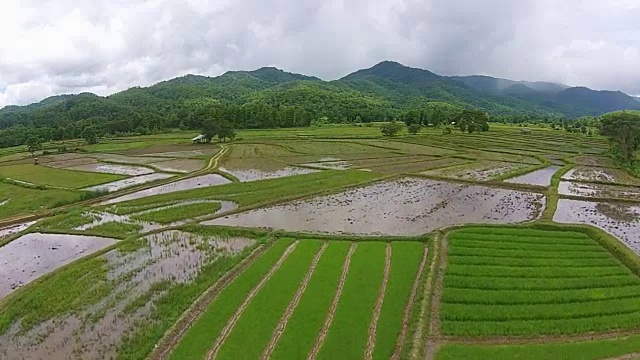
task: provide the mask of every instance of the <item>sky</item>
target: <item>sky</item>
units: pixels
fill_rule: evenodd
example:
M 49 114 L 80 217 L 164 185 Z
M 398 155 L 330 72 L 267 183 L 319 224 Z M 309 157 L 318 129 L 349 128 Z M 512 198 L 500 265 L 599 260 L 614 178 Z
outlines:
M 446 75 L 482 74 L 519 80 L 550 81 L 599 89 L 620 90 L 636 96 L 640 91 L 640 0 L 319 0 L 1 0 L 0 11 L 0 106 L 37 102 L 48 96 L 66 93 L 93 92 L 104 96 L 134 86 L 146 86 L 189 73 L 216 76 L 230 70 L 251 70 L 265 66 L 273 66 L 289 71 L 332 80 L 387 59 Z

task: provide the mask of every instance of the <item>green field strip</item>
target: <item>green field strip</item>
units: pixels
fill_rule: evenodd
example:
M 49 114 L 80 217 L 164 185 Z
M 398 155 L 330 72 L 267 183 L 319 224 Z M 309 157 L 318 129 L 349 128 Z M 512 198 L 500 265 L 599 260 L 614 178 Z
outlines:
M 640 297 L 640 285 L 634 285 L 632 286 L 627 286 L 608 288 L 600 288 L 573 290 L 538 290 L 534 291 L 518 290 L 491 290 L 469 289 L 461 289 L 449 288 L 445 290 L 441 299 L 441 303 L 460 304 L 508 305 L 537 304 L 549 304 L 556 303 L 561 304 L 586 302 L 613 299 L 619 299 L 635 297 Z
M 351 266 L 345 282 L 344 288 L 332 323 L 324 343 L 318 352 L 317 359 L 355 359 L 362 358 L 366 348 L 369 325 L 378 295 L 379 289 L 382 283 L 385 258 L 386 243 L 380 242 L 364 242 L 359 244 L 351 260 Z
M 202 359 L 214 343 L 218 335 L 237 309 L 242 303 L 247 295 L 278 260 L 289 246 L 293 243 L 293 239 L 282 239 L 275 242 L 270 248 L 242 273 L 211 302 L 201 317 L 185 334 L 181 341 L 170 355 L 169 359 L 177 360 L 186 359 Z
M 448 264 L 502 266 L 509 267 L 520 266 L 537 267 L 544 266 L 567 267 L 594 266 L 619 266 L 613 258 L 592 258 L 588 257 L 584 258 L 546 258 L 534 257 L 530 258 L 520 257 L 500 257 L 478 256 L 479 257 L 469 256 L 452 255 L 448 254 Z
M 272 359 L 305 359 L 311 350 L 316 340 L 318 333 L 322 328 L 334 296 L 342 271 L 342 267 L 351 244 L 343 241 L 331 241 L 322 256 L 296 309 L 293 313 L 271 356 Z
M 579 303 L 557 304 L 521 304 L 503 305 L 459 304 L 442 304 L 440 313 L 442 321 L 467 321 L 476 322 L 480 321 L 505 322 L 516 320 L 546 320 L 582 318 L 596 316 L 606 316 L 640 311 L 640 302 L 633 298 L 626 298 L 622 299 L 611 299 Z
M 573 252 L 569 251 L 555 252 L 542 251 L 520 250 L 500 250 L 490 249 L 470 248 L 450 246 L 447 252 L 449 256 L 486 258 L 503 259 L 507 261 L 510 259 L 522 259 L 524 257 L 531 259 L 545 259 L 568 260 L 587 259 L 614 260 L 610 253 L 605 251 L 599 252 Z
M 613 265 L 608 265 L 601 267 L 590 266 L 574 267 L 558 267 L 548 266 L 532 267 L 516 266 L 512 267 L 500 266 L 471 265 L 448 264 L 446 274 L 451 275 L 475 277 L 491 277 L 536 278 L 547 278 L 551 279 L 558 278 L 600 277 L 604 276 L 623 275 L 630 275 L 629 271 L 619 266 Z
M 593 241 L 584 233 L 569 231 L 562 231 L 544 230 L 528 228 L 520 228 L 498 227 L 490 226 L 492 227 L 473 227 L 457 230 L 450 235 L 452 238 L 461 234 L 482 235 L 498 236 L 502 235 L 512 237 L 530 237 L 566 239 L 585 239 Z
M 610 276 L 594 278 L 568 278 L 564 279 L 510 278 L 474 277 L 470 277 L 451 275 L 445 275 L 444 280 L 445 292 L 448 287 L 455 288 L 478 289 L 511 290 L 550 290 L 573 289 L 580 289 L 601 288 L 627 286 L 640 284 L 640 279 L 630 275 L 622 276 Z
M 617 357 L 627 354 L 640 352 L 640 334 L 621 338 L 591 341 L 518 345 L 464 345 L 455 343 L 443 345 L 435 356 L 435 360 L 511 360 L 515 359 L 522 360 L 556 359 L 571 360 L 594 360 Z
M 392 250 L 391 265 L 386 293 L 378 322 L 373 355 L 373 359 L 390 359 L 394 352 L 397 341 L 402 329 L 402 322 L 404 311 L 408 301 L 425 248 L 424 244 L 415 242 L 394 242 L 391 244 Z
M 458 240 L 452 243 L 452 246 L 459 248 L 479 248 L 481 249 L 514 250 L 549 251 L 554 252 L 559 251 L 590 252 L 605 252 L 606 250 L 598 244 L 580 244 L 573 245 L 557 244 L 559 245 L 543 244 L 515 243 L 504 242 L 503 243 L 469 240 L 462 241 Z
M 495 322 L 485 321 L 481 322 L 465 321 L 443 321 L 441 325 L 441 332 L 446 335 L 457 336 L 522 336 L 545 335 L 567 335 L 591 332 L 600 332 L 633 329 L 640 326 L 640 312 L 635 312 L 623 313 L 605 316 L 599 315 L 591 317 L 585 317 L 569 319 L 543 320 L 533 320 L 511 321 Z
M 264 286 L 251 301 L 231 331 L 229 335 L 218 351 L 216 359 L 258 359 L 270 340 L 273 332 L 286 309 L 300 285 L 310 266 L 316 254 L 322 246 L 322 242 L 317 240 L 306 240 L 299 243 L 294 251 L 283 263 Z
M 581 238 L 544 237 L 503 235 L 499 234 L 492 235 L 488 234 L 472 234 L 455 232 L 448 235 L 449 242 L 453 242 L 469 240 L 473 240 L 491 242 L 525 243 L 538 244 L 555 244 L 576 245 L 583 244 L 581 245 L 598 244 L 595 240 L 587 237 Z

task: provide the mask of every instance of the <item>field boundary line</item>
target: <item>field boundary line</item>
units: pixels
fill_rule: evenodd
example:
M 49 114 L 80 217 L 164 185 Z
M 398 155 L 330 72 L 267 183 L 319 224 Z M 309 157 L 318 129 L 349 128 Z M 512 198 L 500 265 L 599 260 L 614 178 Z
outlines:
M 147 356 L 146 360 L 157 360 L 166 359 L 176 347 L 184 335 L 191 327 L 205 313 L 207 306 L 245 270 L 257 259 L 265 252 L 268 247 L 262 244 L 255 249 L 237 265 L 226 273 L 214 284 L 195 300 L 192 304 L 163 336 L 154 349 L 151 354 Z
M 357 247 L 357 243 L 353 242 L 350 247 L 344 262 L 340 279 L 326 319 L 313 347 L 307 357 L 308 360 L 314 360 L 323 344 L 333 320 L 344 286 L 350 267 L 351 258 Z
M 228 337 L 237 322 L 254 297 L 264 286 L 271 278 L 273 275 L 281 266 L 288 257 L 295 249 L 299 242 L 299 240 L 289 246 L 278 260 L 272 267 L 267 274 L 265 274 L 258 284 L 251 290 L 243 302 L 225 326 L 216 340 L 212 348 L 207 354 L 206 359 L 211 360 L 216 358 L 218 352 Z
M 420 358 L 421 353 L 423 349 L 420 342 L 423 340 L 426 323 L 427 309 L 431 300 L 431 290 L 433 286 L 433 274 L 437 266 L 439 257 L 441 233 L 437 233 L 433 239 L 433 246 L 434 254 L 427 277 L 425 281 L 426 284 L 423 290 L 423 297 L 420 306 L 420 311 L 418 319 L 418 323 L 415 334 L 413 336 L 411 349 L 409 355 L 409 359 L 415 360 Z
M 443 235 L 440 242 L 440 246 L 439 261 L 437 269 L 435 284 L 433 288 L 433 297 L 431 303 L 431 310 L 429 336 L 438 336 L 440 333 L 441 322 L 440 321 L 440 305 L 443 289 L 444 275 L 447 264 L 447 249 L 448 245 L 446 235 Z
M 425 244 L 423 251 L 423 256 L 416 275 L 409 298 L 404 310 L 401 331 L 398 337 L 394 352 L 391 359 L 396 360 L 400 359 L 403 347 L 406 340 L 410 318 L 415 300 L 417 296 L 420 280 L 424 271 L 428 257 L 428 248 Z
M 288 323 L 288 322 L 299 304 L 299 303 L 318 264 L 329 243 L 325 242 L 315 256 L 304 278 L 292 300 L 285 311 L 273 333 L 269 343 L 265 349 L 261 358 L 264 360 L 270 359 L 270 358 Z
M 383 275 L 383 280 L 381 284 L 369 327 L 367 344 L 364 356 L 365 360 L 372 360 L 375 348 L 377 329 L 378 322 L 386 294 L 392 258 L 392 249 L 391 244 L 387 243 L 385 253 L 385 265 Z
M 636 352 L 632 353 L 630 353 L 623 355 L 615 357 L 610 357 L 603 360 L 633 360 L 640 359 L 640 353 Z

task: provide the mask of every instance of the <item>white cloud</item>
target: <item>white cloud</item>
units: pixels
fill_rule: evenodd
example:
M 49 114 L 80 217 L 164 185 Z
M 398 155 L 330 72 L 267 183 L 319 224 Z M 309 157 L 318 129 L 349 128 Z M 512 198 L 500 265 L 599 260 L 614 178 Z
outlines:
M 91 91 L 104 95 L 133 86 L 143 86 L 188 73 L 218 75 L 225 71 L 272 66 L 329 79 L 337 78 L 357 69 L 388 59 L 450 75 L 480 73 L 517 79 L 555 81 L 640 94 L 640 27 L 636 26 L 640 13 L 640 3 L 636 0 L 566 0 L 488 0 L 480 2 L 473 0 L 269 0 L 3 0 L 0 16 L 0 105 L 28 103 L 49 95 L 72 92 Z

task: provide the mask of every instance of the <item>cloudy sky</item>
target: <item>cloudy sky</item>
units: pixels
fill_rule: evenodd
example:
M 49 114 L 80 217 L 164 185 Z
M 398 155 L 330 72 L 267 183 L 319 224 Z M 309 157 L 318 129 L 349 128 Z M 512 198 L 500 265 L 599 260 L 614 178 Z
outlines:
M 484 74 L 521 80 L 544 80 L 640 94 L 640 0 L 302 0 L 0 0 L 0 106 L 30 103 L 55 94 L 89 91 L 104 95 L 135 86 L 147 86 L 159 81 L 190 73 L 216 76 L 228 70 L 254 69 L 263 66 L 273 66 L 330 80 L 387 59 L 447 75 Z

